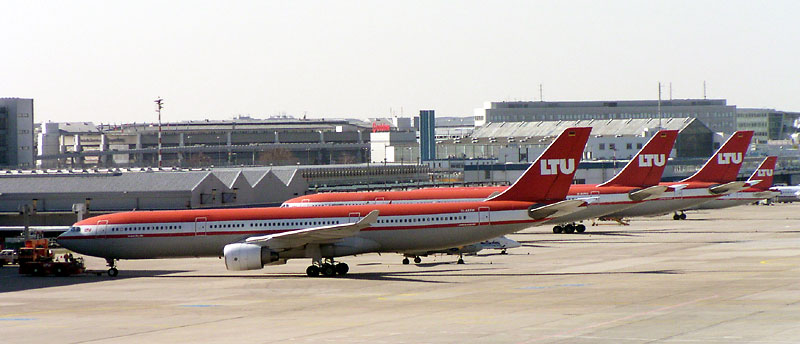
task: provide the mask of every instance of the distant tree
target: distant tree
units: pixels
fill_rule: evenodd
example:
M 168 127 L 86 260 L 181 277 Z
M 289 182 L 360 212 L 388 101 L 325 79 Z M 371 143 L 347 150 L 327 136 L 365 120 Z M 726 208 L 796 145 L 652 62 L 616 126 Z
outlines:
M 212 159 L 201 152 L 197 153 L 191 153 L 188 160 L 187 158 L 187 163 L 189 167 L 206 167 L 212 165 Z

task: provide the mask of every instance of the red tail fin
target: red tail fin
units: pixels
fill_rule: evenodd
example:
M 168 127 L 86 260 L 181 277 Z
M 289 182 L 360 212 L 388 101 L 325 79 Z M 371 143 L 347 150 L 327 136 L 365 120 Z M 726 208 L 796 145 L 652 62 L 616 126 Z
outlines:
M 591 130 L 591 127 L 578 127 L 567 129 L 553 142 L 549 146 L 535 162 L 531 164 L 515 183 L 501 193 L 490 199 L 495 200 L 538 202 L 548 200 L 563 200 L 567 194 L 580 160 Z
M 680 182 L 690 182 L 699 181 L 706 182 L 725 183 L 735 181 L 742 164 L 745 155 L 753 135 L 753 131 L 737 131 L 732 135 L 714 155 L 704 165 L 698 172 Z
M 753 173 L 749 178 L 748 181 L 761 180 L 756 184 L 751 186 L 752 189 L 756 189 L 764 191 L 768 189 L 772 186 L 773 182 L 773 178 L 774 170 L 776 165 L 777 157 L 775 156 L 767 156 L 759 166 Z
M 628 163 L 614 178 L 598 186 L 607 186 L 611 185 L 620 186 L 647 187 L 658 184 L 664 171 L 666 164 L 668 158 L 678 134 L 678 130 L 659 130 L 648 142 Z

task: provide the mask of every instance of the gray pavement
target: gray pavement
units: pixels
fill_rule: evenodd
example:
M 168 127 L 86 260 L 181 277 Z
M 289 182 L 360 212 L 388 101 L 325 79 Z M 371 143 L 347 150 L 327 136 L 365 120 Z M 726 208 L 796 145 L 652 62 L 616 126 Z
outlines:
M 126 343 L 197 342 L 404 343 L 437 342 L 506 343 L 800 343 L 800 204 L 793 205 L 753 206 L 688 213 L 689 220 L 673 221 L 670 216 L 632 220 L 630 227 L 608 223 L 588 229 L 587 234 L 552 234 L 550 227 L 537 227 L 509 236 L 525 245 L 505 255 L 488 253 L 466 258 L 467 265 L 454 265 L 456 256 L 426 257 L 421 265 L 402 265 L 400 255 L 369 255 L 342 258 L 352 269 L 346 278 L 307 278 L 303 273 L 309 261 L 295 260 L 286 265 L 245 272 L 226 272 L 223 261 L 215 258 L 136 261 L 121 261 L 120 276 L 22 277 L 11 267 L 0 268 L 0 343 Z M 88 259 L 89 269 L 105 269 L 103 260 Z

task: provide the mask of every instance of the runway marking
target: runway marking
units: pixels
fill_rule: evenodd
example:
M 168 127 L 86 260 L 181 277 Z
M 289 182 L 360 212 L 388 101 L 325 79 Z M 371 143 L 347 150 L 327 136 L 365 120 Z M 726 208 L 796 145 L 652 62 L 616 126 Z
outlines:
M 787 257 L 777 258 L 773 259 L 765 260 L 760 261 L 760 264 L 772 264 L 776 261 L 783 260 L 791 259 L 795 259 L 798 257 L 794 257 Z
M 514 289 L 523 290 L 536 290 L 547 289 L 565 287 L 579 287 L 588 286 L 588 284 L 558 284 L 560 285 L 542 286 L 536 286 L 524 287 L 516 288 Z
M 37 320 L 36 318 L 0 318 L 0 321 L 30 321 Z
M 714 295 L 702 298 L 673 305 L 663 307 L 644 312 L 637 313 L 612 320 L 578 328 L 555 334 L 541 337 L 522 342 L 523 343 L 529 343 L 559 337 L 575 337 L 575 333 L 611 324 L 639 317 L 642 317 L 662 312 L 669 311 L 682 307 L 719 297 L 718 295 Z

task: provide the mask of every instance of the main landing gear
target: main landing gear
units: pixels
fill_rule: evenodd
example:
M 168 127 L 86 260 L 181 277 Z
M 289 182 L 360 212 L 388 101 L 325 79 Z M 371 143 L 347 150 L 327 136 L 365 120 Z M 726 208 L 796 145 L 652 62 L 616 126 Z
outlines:
M 559 234 L 564 233 L 570 234 L 575 232 L 580 233 L 584 233 L 586 229 L 585 225 L 581 224 L 569 223 L 570 224 L 561 225 L 557 225 L 553 227 L 553 233 Z
M 119 272 L 117 268 L 115 266 L 115 262 L 116 260 L 111 258 L 107 258 L 109 259 L 106 259 L 107 265 L 109 268 L 107 272 L 108 276 L 112 277 L 116 277 L 117 276 Z
M 417 264 L 421 263 L 422 260 L 421 259 L 419 256 L 414 256 L 414 263 Z M 406 265 L 410 264 L 410 259 L 409 261 L 408 257 L 404 257 L 403 261 L 402 259 L 402 264 Z
M 349 266 L 345 263 L 337 263 L 332 259 L 326 259 L 324 263 L 320 261 L 316 261 L 306 269 L 306 274 L 310 277 L 316 277 L 320 275 L 320 274 L 325 277 L 333 277 L 337 275 L 344 276 L 349 272 Z
M 673 220 L 684 220 L 688 217 L 687 216 L 682 210 L 679 215 L 676 211 L 673 216 Z

